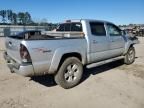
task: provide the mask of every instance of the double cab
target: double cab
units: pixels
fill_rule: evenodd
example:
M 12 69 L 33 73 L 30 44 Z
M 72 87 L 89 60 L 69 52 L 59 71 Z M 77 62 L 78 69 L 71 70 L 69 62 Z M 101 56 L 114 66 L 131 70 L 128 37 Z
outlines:
M 88 19 L 81 19 L 79 20 L 68 20 L 60 24 L 55 30 L 51 31 L 44 32 L 38 31 L 26 31 L 19 33 L 15 35 L 7 36 L 5 40 L 6 50 L 4 56 L 11 71 L 22 75 L 31 77 L 32 76 L 44 75 L 49 74 L 53 74 L 56 82 L 58 84 L 62 87 L 66 89 L 71 88 L 77 85 L 80 81 L 82 77 L 83 73 L 83 67 L 86 66 L 91 67 L 93 63 L 97 66 L 120 59 L 124 59 L 124 63 L 129 64 L 133 63 L 135 59 L 135 51 L 134 44 L 138 43 L 138 39 L 134 37 L 130 37 L 125 34 L 119 27 L 112 23 L 107 21 L 94 20 Z

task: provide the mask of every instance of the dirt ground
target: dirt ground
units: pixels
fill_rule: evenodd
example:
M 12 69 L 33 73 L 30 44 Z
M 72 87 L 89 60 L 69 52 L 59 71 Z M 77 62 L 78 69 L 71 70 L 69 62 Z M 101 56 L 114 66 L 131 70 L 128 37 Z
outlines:
M 0 38 L 0 108 L 144 108 L 144 38 L 139 38 L 141 43 L 135 46 L 136 50 L 136 62 L 131 65 L 125 65 L 120 61 L 115 62 L 111 63 L 101 66 L 90 69 L 85 69 L 85 73 L 82 82 L 77 86 L 71 89 L 66 90 L 60 87 L 55 84 L 52 76 L 35 77 L 31 78 L 21 76 L 14 73 L 10 73 L 10 72 L 6 65 L 2 54 L 5 50 L 4 45 L 4 38 Z

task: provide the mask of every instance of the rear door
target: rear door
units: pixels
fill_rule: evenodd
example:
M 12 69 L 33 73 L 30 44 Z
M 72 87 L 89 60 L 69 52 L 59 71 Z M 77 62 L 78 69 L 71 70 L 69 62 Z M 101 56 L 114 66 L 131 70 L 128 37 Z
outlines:
M 103 22 L 91 22 L 89 23 L 90 27 L 91 35 L 89 36 L 90 40 L 89 38 L 90 42 L 90 62 L 95 62 L 107 59 L 110 57 L 109 52 L 109 38 L 106 34 L 105 26 Z
M 121 55 L 122 54 L 124 50 L 125 44 L 124 38 L 123 38 L 121 30 L 116 26 L 113 24 L 109 23 L 105 24 L 107 25 L 107 32 L 109 36 L 110 40 L 110 53 L 111 57 L 115 57 Z

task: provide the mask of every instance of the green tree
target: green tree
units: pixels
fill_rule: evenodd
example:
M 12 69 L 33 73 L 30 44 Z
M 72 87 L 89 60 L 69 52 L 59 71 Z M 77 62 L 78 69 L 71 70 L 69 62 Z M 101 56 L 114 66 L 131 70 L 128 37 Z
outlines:
M 14 24 L 17 24 L 17 14 L 16 13 L 12 13 L 12 22 L 10 23 Z
M 0 17 L 2 17 L 2 11 L 0 9 Z
M 31 15 L 27 12 L 19 12 L 17 16 L 18 18 L 18 22 L 21 24 L 30 24 L 32 22 Z
M 7 13 L 7 18 L 10 22 L 11 24 L 13 19 L 12 17 L 13 13 L 12 10 L 7 10 L 6 13 L 7 11 L 6 15 Z
M 6 11 L 5 10 L 1 10 L 0 14 L 1 12 L 2 22 L 5 23 L 6 19 L 5 20 L 6 16 Z
M 31 15 L 27 12 L 25 12 L 24 19 L 24 23 L 26 24 L 30 24 L 32 22 Z
M 18 17 L 18 21 L 20 24 L 24 24 L 25 20 L 25 13 L 21 12 L 19 12 L 17 16 Z

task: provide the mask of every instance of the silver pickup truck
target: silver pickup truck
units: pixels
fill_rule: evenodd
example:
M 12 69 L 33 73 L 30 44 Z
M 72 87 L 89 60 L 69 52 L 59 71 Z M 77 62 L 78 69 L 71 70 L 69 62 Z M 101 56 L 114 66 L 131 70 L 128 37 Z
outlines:
M 95 20 L 86 20 L 80 19 L 82 20 L 69 20 L 59 25 L 55 31 L 42 33 L 39 31 L 27 31 L 19 33 L 19 34 L 6 37 L 6 41 L 5 43 L 6 47 L 6 51 L 4 54 L 4 58 L 6 59 L 9 69 L 10 67 L 11 72 L 15 72 L 24 76 L 33 76 L 49 74 L 53 74 L 55 78 L 56 83 L 65 88 L 71 88 L 77 85 L 80 81 L 82 77 L 83 73 L 83 66 L 88 65 L 89 67 L 93 66 L 91 64 L 95 63 L 95 66 L 101 65 L 110 62 L 121 59 L 124 59 L 124 63 L 129 64 L 133 63 L 135 59 L 135 50 L 133 46 L 134 44 L 138 43 L 138 39 L 133 37 L 129 37 L 125 35 L 123 31 L 111 22 Z

